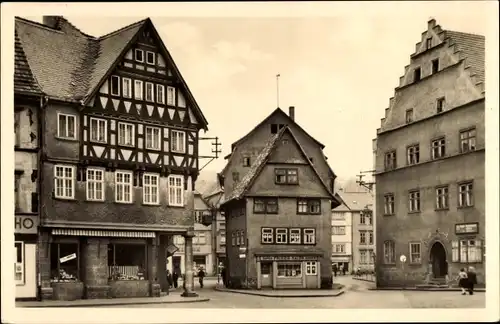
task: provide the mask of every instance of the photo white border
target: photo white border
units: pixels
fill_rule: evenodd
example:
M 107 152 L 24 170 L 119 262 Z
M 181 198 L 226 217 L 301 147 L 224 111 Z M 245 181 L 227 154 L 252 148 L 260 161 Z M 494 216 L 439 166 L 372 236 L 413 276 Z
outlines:
M 162 16 L 179 17 L 270 17 L 329 16 L 361 15 L 379 16 L 394 12 L 410 15 L 417 8 L 425 10 L 439 22 L 439 16 L 454 15 L 466 15 L 461 8 L 466 1 L 418 2 L 323 2 L 317 3 L 310 1 L 289 3 L 128 3 L 126 7 L 116 3 L 1 3 L 2 39 L 1 83 L 2 87 L 1 105 L 2 135 L 2 248 L 2 302 L 2 321 L 13 323 L 134 323 L 189 322 L 193 323 L 224 322 L 322 322 L 340 321 L 344 322 L 395 321 L 421 322 L 430 321 L 493 321 L 499 319 L 499 259 L 498 158 L 498 122 L 499 118 L 498 91 L 498 2 L 493 1 L 483 2 L 474 1 L 474 5 L 487 7 L 489 16 L 482 19 L 490 19 L 491 28 L 486 34 L 486 112 L 486 212 L 488 216 L 486 230 L 486 244 L 487 248 L 486 269 L 488 279 L 485 309 L 400 309 L 388 311 L 383 309 L 324 309 L 253 310 L 249 309 L 205 309 L 197 312 L 192 309 L 137 309 L 117 308 L 112 309 L 98 308 L 86 309 L 79 312 L 78 308 L 32 309 L 14 307 L 14 279 L 12 275 L 12 263 L 7 260 L 14 258 L 12 246 L 13 240 L 14 218 L 5 216 L 14 214 L 13 195 L 14 160 L 11 149 L 14 145 L 13 116 L 13 93 L 14 21 L 14 15 L 31 16 L 52 15 L 56 14 L 88 16 L 92 18 L 113 15 L 113 17 L 136 16 L 138 20 L 161 11 Z M 382 117 L 385 107 L 369 107 L 373 109 L 379 109 Z M 417 41 L 419 35 L 408 35 Z M 399 75 L 393 75 L 395 82 Z

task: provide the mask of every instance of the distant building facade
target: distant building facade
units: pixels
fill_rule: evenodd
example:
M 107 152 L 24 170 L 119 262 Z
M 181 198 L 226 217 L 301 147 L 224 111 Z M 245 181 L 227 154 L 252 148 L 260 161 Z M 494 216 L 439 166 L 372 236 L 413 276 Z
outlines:
M 292 106 L 288 116 L 279 108 L 244 137 L 234 144 L 226 166 L 219 176 L 224 190 L 224 201 L 221 207 L 225 214 L 227 239 L 226 252 L 229 281 L 231 287 L 278 288 L 328 288 L 332 285 L 331 262 L 331 209 L 340 204 L 333 195 L 335 175 L 328 165 L 322 151 L 324 146 L 310 136 L 294 121 L 295 111 Z
M 332 231 L 332 237 L 331 241 L 332 245 L 332 254 L 331 258 L 332 266 L 336 265 L 337 269 L 343 268 L 349 274 L 353 268 L 352 251 L 352 213 L 345 203 L 332 210 L 332 217 L 331 221 Z
M 221 267 L 226 264 L 226 224 L 225 217 L 221 211 L 220 206 L 223 201 L 224 197 L 224 191 L 217 185 L 216 191 L 209 192 L 203 197 L 215 210 L 215 216 L 213 220 L 212 227 L 212 232 L 213 240 L 212 251 L 214 263 L 214 273 L 216 274 L 220 273 Z
M 479 284 L 485 284 L 484 238 L 485 234 L 485 90 L 485 40 L 483 36 L 441 29 L 435 20 L 429 20 L 428 27 L 412 55 L 383 119 L 376 138 L 376 182 L 377 286 L 429 283 L 455 277 L 460 268 L 471 266 L 476 268 Z M 403 271 L 403 266 L 412 271 Z

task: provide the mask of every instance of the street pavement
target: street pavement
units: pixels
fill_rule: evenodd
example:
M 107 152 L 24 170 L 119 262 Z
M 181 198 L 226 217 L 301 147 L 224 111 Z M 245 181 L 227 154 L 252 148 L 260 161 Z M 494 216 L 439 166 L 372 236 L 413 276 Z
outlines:
M 205 282 L 205 287 L 201 290 L 198 283 L 195 279 L 195 290 L 202 297 L 211 299 L 207 302 L 179 304 L 152 304 L 117 306 L 110 307 L 143 308 L 268 308 L 333 308 L 338 309 L 361 308 L 370 308 L 374 309 L 381 308 L 485 308 L 485 292 L 479 292 L 472 295 L 462 295 L 456 291 L 382 291 L 368 290 L 375 285 L 372 283 L 353 279 L 349 276 L 341 276 L 333 279 L 345 286 L 345 293 L 337 297 L 283 298 L 255 296 L 228 292 L 215 291 L 216 279 L 210 279 Z M 170 294 L 182 294 L 182 288 L 175 291 Z

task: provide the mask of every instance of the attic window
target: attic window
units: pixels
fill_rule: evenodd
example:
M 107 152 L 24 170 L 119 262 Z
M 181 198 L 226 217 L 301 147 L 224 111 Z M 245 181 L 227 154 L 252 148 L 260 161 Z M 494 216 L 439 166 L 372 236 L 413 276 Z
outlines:
M 151 65 L 155 65 L 155 53 L 153 52 L 147 51 L 146 54 L 146 63 Z
M 415 68 L 414 73 L 414 82 L 416 82 L 420 80 L 421 78 L 421 68 L 419 67 L 417 68 Z
M 250 167 L 250 157 L 244 157 L 243 160 L 243 166 L 246 167 Z
M 111 76 L 111 85 L 110 83 L 111 88 L 110 91 L 112 95 L 116 95 L 119 96 L 120 94 L 120 77 L 115 75 Z
M 443 97 L 438 99 L 437 98 L 436 107 L 436 111 L 437 113 L 441 113 L 444 109 L 445 102 L 445 98 Z
M 432 74 L 434 74 L 438 72 L 439 68 L 439 59 L 436 59 L 432 61 Z
M 144 62 L 144 54 L 143 50 L 139 49 L 135 49 L 135 60 L 138 62 L 142 62 L 140 63 Z
M 428 37 L 430 38 L 427 38 L 426 43 L 426 49 L 430 49 L 432 46 L 432 37 Z
M 413 109 L 408 109 L 406 112 L 406 123 L 410 123 L 413 122 Z
M 276 124 L 272 124 L 270 125 L 271 129 L 271 133 L 273 134 L 276 134 L 278 131 L 278 125 Z

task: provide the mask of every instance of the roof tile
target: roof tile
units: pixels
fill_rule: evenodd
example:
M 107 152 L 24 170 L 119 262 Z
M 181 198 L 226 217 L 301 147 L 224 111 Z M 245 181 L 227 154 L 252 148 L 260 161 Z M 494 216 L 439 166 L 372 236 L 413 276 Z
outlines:
M 485 37 L 481 35 L 477 35 L 473 34 L 446 30 L 445 33 L 445 38 L 448 37 L 452 40 L 455 45 L 457 50 L 463 53 L 466 60 L 467 65 L 470 66 L 471 71 L 471 75 L 476 75 L 477 81 L 484 83 L 485 81 Z
M 32 73 L 22 46 L 16 31 L 15 33 L 15 55 L 14 78 L 14 93 L 20 93 L 35 94 L 39 95 L 42 94 L 41 90 Z

